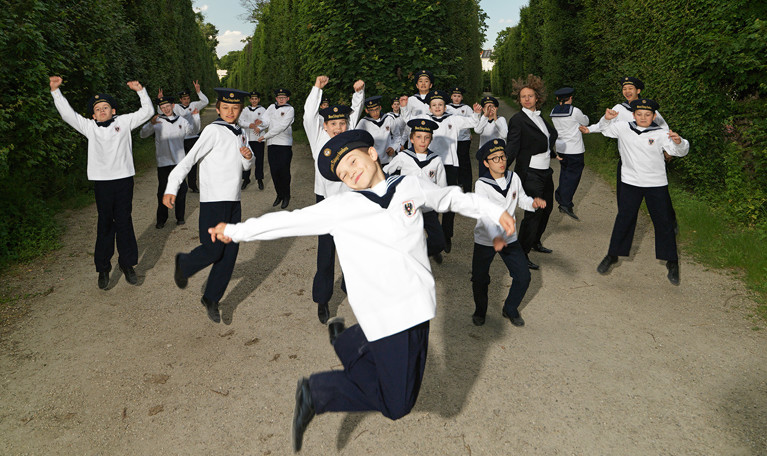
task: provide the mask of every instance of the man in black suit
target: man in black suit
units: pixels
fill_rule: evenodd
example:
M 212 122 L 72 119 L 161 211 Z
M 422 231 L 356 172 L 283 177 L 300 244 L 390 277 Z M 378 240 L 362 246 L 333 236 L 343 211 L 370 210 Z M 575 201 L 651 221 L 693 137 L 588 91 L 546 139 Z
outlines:
M 515 164 L 514 172 L 520 177 L 525 192 L 528 196 L 541 198 L 546 201 L 546 209 L 526 213 L 520 225 L 518 238 L 526 255 L 531 249 L 543 253 L 552 253 L 551 249 L 544 247 L 541 242 L 541 237 L 546 228 L 553 205 L 553 195 L 554 191 L 553 172 L 549 164 L 551 158 L 556 157 L 555 144 L 557 137 L 557 130 L 542 118 L 539 110 L 544 100 L 544 84 L 541 78 L 530 74 L 526 80 L 520 79 L 513 81 L 513 95 L 517 95 L 522 110 L 510 118 L 506 149 L 509 165 L 513 160 Z M 528 268 L 539 270 L 539 266 L 528 259 Z

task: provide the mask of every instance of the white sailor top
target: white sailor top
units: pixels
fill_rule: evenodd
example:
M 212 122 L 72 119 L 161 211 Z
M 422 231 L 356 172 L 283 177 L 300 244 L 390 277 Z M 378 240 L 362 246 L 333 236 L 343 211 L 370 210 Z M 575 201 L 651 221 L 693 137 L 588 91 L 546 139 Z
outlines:
M 647 128 L 637 126 L 635 121 L 629 122 L 619 121 L 615 118 L 610 121 L 601 120 L 599 124 L 602 134 L 608 137 L 617 138 L 622 163 L 621 170 L 621 179 L 623 183 L 639 187 L 659 187 L 668 185 L 665 162 L 663 149 L 670 155 L 680 157 L 687 155 L 689 148 L 689 142 L 683 138 L 680 144 L 675 143 L 668 137 L 669 131 L 653 123 Z
M 625 122 L 630 122 L 634 121 L 633 111 L 632 111 L 629 103 L 625 101 L 616 105 L 611 108 L 619 113 L 615 120 Z M 656 117 L 653 123 L 662 128 L 668 130 L 669 128 L 667 123 L 660 113 L 656 111 Z M 601 132 L 601 125 L 603 120 L 606 120 L 603 115 L 597 124 L 588 125 L 589 133 Z
M 433 138 L 429 148 L 439 154 L 442 159 L 445 166 L 451 166 L 458 167 L 459 165 L 457 154 L 457 139 L 461 129 L 472 128 L 476 127 L 479 121 L 479 114 L 472 112 L 472 116 L 468 117 L 459 116 L 446 113 L 439 117 L 431 115 L 419 117 L 430 119 L 438 123 L 439 128 L 433 132 Z M 408 117 L 406 121 L 411 120 Z
M 379 161 L 382 165 L 390 162 L 391 158 L 385 151 L 390 147 L 397 152 L 399 148 L 399 144 L 397 144 L 392 134 L 396 129 L 401 129 L 404 123 L 402 117 L 396 117 L 384 115 L 377 120 L 367 116 L 361 119 L 355 129 L 366 130 L 373 136 L 375 142 L 374 146 L 378 154 Z
M 252 161 L 244 158 L 240 152 L 240 148 L 244 146 L 249 148 L 247 137 L 239 126 L 229 124 L 221 119 L 217 119 L 203 129 L 198 140 L 186 156 L 174 169 L 169 176 L 165 193 L 176 195 L 179 187 L 193 165 L 198 163 L 198 169 L 200 196 L 200 202 L 240 201 L 242 171 L 250 169 Z
M 392 144 L 397 147 L 394 147 L 395 151 L 399 152 L 401 146 L 407 143 L 408 138 L 408 134 L 406 133 L 407 127 L 404 122 L 396 122 L 395 127 L 392 132 Z M 389 116 L 395 119 L 401 119 L 401 113 L 388 112 L 383 116 Z
M 345 275 L 349 303 L 368 341 L 374 341 L 403 331 L 433 318 L 436 312 L 435 282 L 431 272 L 423 231 L 422 207 L 429 206 L 440 212 L 453 211 L 472 218 L 486 217 L 490 220 L 499 220 L 503 209 L 485 198 L 470 193 L 465 195 L 457 186 L 440 187 L 426 180 L 413 176 L 391 176 L 370 190 L 347 192 L 330 197 L 317 204 L 290 212 L 274 212 L 236 224 L 228 224 L 224 233 L 236 242 L 274 239 L 286 237 L 329 234 L 333 235 L 340 263 Z
M 489 199 L 493 203 L 503 207 L 510 215 L 514 216 L 517 206 L 527 211 L 535 211 L 533 204 L 534 200 L 524 192 L 520 179 L 517 174 L 508 169 L 501 179 L 495 179 L 487 172 L 476 181 L 474 192 Z M 477 220 L 474 230 L 474 237 L 475 243 L 486 246 L 493 246 L 493 240 L 497 237 L 503 237 L 507 244 L 517 241 L 517 231 L 510 236 L 496 223 L 491 219 L 482 218 Z
M 343 182 L 330 181 L 326 179 L 321 175 L 317 166 L 317 159 L 321 150 L 325 143 L 331 139 L 323 127 L 324 121 L 322 117 L 319 113 L 319 107 L 321 103 L 323 91 L 315 86 L 313 86 L 305 101 L 304 110 L 303 125 L 309 142 L 310 148 L 314 161 L 315 176 L 314 185 L 314 194 L 326 197 L 349 189 Z M 364 89 L 355 92 L 352 96 L 351 112 L 349 118 L 347 129 L 353 129 L 359 117 L 364 97 Z
M 472 107 L 462 103 L 458 104 L 450 103 L 446 105 L 446 112 L 455 115 L 459 116 L 468 117 L 472 116 L 474 112 Z M 469 128 L 460 130 L 457 140 L 460 141 L 471 141 L 471 132 Z
M 192 127 L 184 117 L 175 116 L 169 117 L 160 114 L 155 124 L 148 122 L 144 125 L 140 131 L 140 138 L 146 138 L 152 135 L 155 135 L 155 147 L 157 166 L 160 167 L 172 166 L 177 164 L 185 157 L 184 142 L 185 137 L 192 134 Z
M 391 159 L 391 162 L 383 167 L 383 171 L 388 175 L 400 169 L 401 175 L 412 175 L 422 177 L 441 187 L 447 186 L 447 184 L 444 165 L 438 154 L 427 149 L 427 153 L 423 154 L 417 154 L 412 147 L 403 151 Z
M 295 111 L 293 107 L 287 103 L 281 106 L 274 103 L 267 108 L 263 116 L 263 122 L 260 126 L 261 130 L 267 130 L 263 136 L 268 146 L 271 145 L 292 146 L 293 142 L 291 126 L 294 120 Z
M 578 126 L 587 126 L 589 122 L 588 117 L 578 108 L 570 104 L 555 105 L 550 115 L 551 120 L 558 134 L 558 140 L 563 140 L 566 144 L 565 150 L 556 152 L 562 154 L 581 154 L 585 152 L 585 148 L 582 136 Z
M 478 125 L 474 128 L 475 132 L 480 135 L 479 148 L 481 148 L 484 144 L 493 139 L 500 138 L 506 140 L 508 133 L 508 125 L 507 121 L 504 117 L 499 116 L 494 120 L 489 120 L 486 116 L 481 115 Z
M 137 128 L 152 117 L 154 113 L 152 102 L 147 93 L 144 87 L 138 94 L 141 104 L 140 109 L 132 113 L 117 115 L 106 122 L 97 122 L 92 119 L 88 119 L 76 113 L 58 88 L 51 93 L 55 105 L 63 120 L 88 139 L 87 154 L 87 178 L 92 181 L 104 181 L 120 179 L 136 175 L 133 160 L 131 129 Z
M 185 107 L 178 103 L 174 104 L 174 114 L 184 118 L 192 125 L 193 133 L 186 139 L 198 137 L 201 129 L 200 112 L 209 105 L 209 100 L 203 92 L 199 91 L 197 93 L 199 100 L 191 103 Z M 197 109 L 198 114 L 191 114 Z M 158 106 L 158 113 L 162 113 L 161 112 Z
M 249 127 L 249 125 L 257 120 L 262 120 L 267 109 L 258 104 L 256 107 L 248 106 L 243 109 L 238 119 L 238 123 L 245 132 L 249 141 L 257 141 L 260 137 L 264 136 L 264 132 L 262 131 L 257 135 L 254 130 Z

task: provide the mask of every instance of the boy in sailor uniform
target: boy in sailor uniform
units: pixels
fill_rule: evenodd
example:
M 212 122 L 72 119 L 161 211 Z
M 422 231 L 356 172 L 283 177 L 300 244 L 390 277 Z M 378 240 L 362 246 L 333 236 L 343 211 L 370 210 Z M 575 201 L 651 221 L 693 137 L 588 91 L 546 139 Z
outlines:
M 265 240 L 304 235 L 333 234 L 347 279 L 348 301 L 359 323 L 344 330 L 341 321 L 330 326 L 331 342 L 345 369 L 312 374 L 298 381 L 292 434 L 294 451 L 301 450 L 304 431 L 315 415 L 330 412 L 353 412 L 376 411 L 393 420 L 406 416 L 415 404 L 422 381 L 428 345 L 429 322 L 436 314 L 436 293 L 423 234 L 422 210 L 426 206 L 441 212 L 452 209 L 470 217 L 496 220 L 509 234 L 514 232 L 514 219 L 502 208 L 475 194 L 465 194 L 455 187 L 440 187 L 427 180 L 414 176 L 394 176 L 387 178 L 379 165 L 373 137 L 364 130 L 349 130 L 334 137 L 324 146 L 319 157 L 321 174 L 330 180 L 344 182 L 352 191 L 332 196 L 315 205 L 291 212 L 270 213 L 239 224 L 222 223 L 210 230 L 210 237 L 225 242 Z M 380 269 L 381 265 L 388 279 L 381 280 Z
M 395 156 L 389 164 L 383 167 L 384 173 L 391 174 L 396 171 L 401 171 L 401 175 L 413 175 L 425 178 L 441 187 L 447 187 L 445 168 L 438 154 L 429 150 L 429 145 L 432 141 L 433 133 L 439 126 L 436 122 L 428 119 L 412 119 L 407 125 L 411 129 L 410 139 L 410 148 Z M 441 253 L 445 246 L 444 234 L 436 211 L 424 209 L 423 216 L 425 230 L 427 234 L 427 255 L 433 257 L 439 265 L 443 260 Z
M 579 127 L 588 125 L 589 119 L 580 109 L 572 105 L 573 88 L 563 87 L 554 92 L 558 103 L 551 112 L 550 117 L 552 122 L 558 133 L 558 138 L 566 143 L 564 151 L 557 149 L 560 160 L 560 168 L 559 185 L 555 192 L 554 196 L 559 205 L 559 211 L 579 221 L 573 210 L 573 196 L 579 184 L 584 166 L 584 156 L 585 148 Z
M 289 205 L 291 180 L 290 167 L 293 153 L 292 148 L 293 140 L 291 127 L 295 116 L 294 108 L 288 103 L 291 92 L 283 88 L 279 88 L 274 91 L 275 103 L 269 106 L 264 114 L 262 122 L 254 131 L 258 135 L 263 129 L 267 132 L 257 139 L 261 142 L 266 141 L 268 160 L 273 183 L 277 194 L 273 206 L 279 205 L 283 209 Z
M 220 117 L 206 127 L 193 148 L 169 175 L 163 202 L 170 209 L 176 201 L 177 192 L 192 165 L 199 162 L 200 195 L 199 231 L 201 245 L 188 253 L 178 253 L 175 258 L 174 281 L 179 288 L 185 288 L 189 277 L 212 264 L 201 302 L 206 308 L 208 316 L 215 323 L 220 322 L 219 303 L 231 278 L 238 252 L 238 246 L 212 243 L 206 230 L 222 220 L 235 223 L 241 221 L 240 184 L 242 172 L 250 168 L 253 155 L 248 143 L 246 134 L 237 124 L 237 118 L 242 110 L 244 100 L 249 96 L 248 92 L 225 88 L 215 88 L 218 95 L 216 110 Z
M 664 129 L 655 123 L 658 102 L 647 99 L 638 99 L 631 102 L 630 106 L 634 113 L 634 122 L 618 121 L 618 111 L 607 109 L 599 128 L 604 136 L 617 138 L 622 161 L 621 172 L 621 187 L 617 214 L 607 255 L 600 263 L 597 269 L 600 274 L 607 274 L 612 264 L 618 262 L 618 256 L 628 256 L 632 244 L 639 208 L 644 198 L 652 220 L 655 232 L 655 243 L 656 259 L 667 261 L 668 279 L 674 285 L 679 285 L 679 271 L 676 241 L 669 205 L 668 184 L 665 166 L 664 149 L 671 155 L 681 157 L 689 152 L 689 143 L 673 131 Z
M 163 97 L 158 100 L 158 106 L 163 114 L 154 116 L 150 121 L 144 125 L 140 131 L 140 137 L 146 138 L 154 134 L 155 140 L 158 180 L 158 188 L 157 195 L 158 207 L 156 213 L 156 229 L 164 228 L 168 218 L 168 209 L 163 203 L 163 198 L 167 184 L 169 175 L 178 163 L 185 157 L 184 144 L 184 138 L 192 134 L 194 128 L 182 117 L 177 116 L 174 112 L 174 99 L 170 97 Z M 187 184 L 182 182 L 176 199 L 175 214 L 178 226 L 185 224 L 185 199 L 187 191 Z
M 504 116 L 498 116 L 499 101 L 495 98 L 491 96 L 486 96 L 481 99 L 480 103 L 482 107 L 482 115 L 477 126 L 474 129 L 475 133 L 480 134 L 479 149 L 489 141 L 496 138 L 505 138 L 508 134 L 508 123 Z M 484 163 L 479 160 L 478 167 L 478 173 L 480 176 L 486 173 L 486 169 Z
M 382 107 L 381 102 L 382 96 L 375 96 L 365 99 L 365 111 L 368 115 L 360 120 L 356 128 L 369 132 L 373 137 L 375 141 L 375 147 L 379 154 L 379 160 L 382 165 L 388 164 L 399 150 L 398 142 L 394 137 L 393 133 L 396 131 L 401 131 L 404 125 L 402 117 L 386 116 L 381 115 Z
M 93 119 L 87 119 L 75 112 L 59 89 L 63 81 L 60 76 L 51 76 L 49 84 L 56 108 L 64 121 L 88 139 L 87 175 L 89 180 L 93 181 L 98 219 L 94 261 L 98 275 L 98 288 L 107 289 L 112 258 L 116 242 L 118 253 L 118 265 L 129 284 L 137 284 L 137 276 L 133 267 L 138 261 L 138 249 L 131 216 L 135 170 L 133 161 L 131 131 L 151 118 L 154 110 L 145 88 L 137 81 L 127 82 L 128 87 L 138 93 L 142 108 L 132 113 L 116 116 L 116 104 L 111 96 L 104 94 L 95 94 L 87 105 Z
M 473 324 L 479 326 L 484 324 L 488 306 L 488 292 L 490 281 L 489 269 L 496 252 L 500 255 L 506 266 L 513 281 L 503 307 L 502 315 L 515 326 L 524 326 L 524 321 L 519 313 L 518 308 L 529 286 L 531 278 L 525 254 L 518 241 L 516 233 L 506 234 L 493 222 L 480 217 L 474 230 L 474 249 L 472 261 L 472 286 L 475 305 L 475 311 L 472 317 Z M 508 214 L 513 215 L 518 205 L 525 210 L 532 211 L 546 206 L 546 202 L 540 198 L 532 198 L 526 195 L 518 176 L 506 168 L 505 141 L 501 139 L 494 139 L 485 143 L 477 152 L 478 161 L 484 162 L 486 171 L 475 183 L 475 193 L 486 197 L 491 201 L 505 208 Z
M 322 75 L 317 77 L 314 85 L 305 102 L 303 124 L 315 163 L 315 180 L 314 189 L 317 203 L 328 197 L 347 190 L 346 186 L 339 182 L 332 182 L 324 178 L 317 167 L 318 159 L 322 146 L 333 137 L 342 132 L 354 127 L 360 115 L 364 96 L 364 81 L 358 80 L 353 84 L 352 108 L 344 105 L 326 106 L 318 110 L 323 104 L 320 100 L 325 100 L 323 90 L 330 80 L 327 76 Z M 318 306 L 317 311 L 319 321 L 323 324 L 327 322 L 330 315 L 328 303 L 332 297 L 335 274 L 335 245 L 331 235 L 326 234 L 318 237 L 317 260 L 317 269 L 313 280 L 312 295 L 313 300 Z
M 261 96 L 260 92 L 253 90 L 249 96 L 250 105 L 243 110 L 238 120 L 238 124 L 246 131 L 248 138 L 249 145 L 254 155 L 254 176 L 257 181 L 259 190 L 263 190 L 264 186 L 263 182 L 264 176 L 263 168 L 264 158 L 264 143 L 258 139 L 263 136 L 263 132 L 258 134 L 254 131 L 262 122 L 266 109 L 259 104 Z M 250 181 L 250 170 L 243 171 L 242 179 L 243 179 L 241 190 L 245 190 Z
M 396 122 L 395 127 L 392 132 L 392 145 L 396 152 L 404 151 L 404 146 L 407 141 L 407 137 L 406 132 L 407 128 L 404 122 Z M 395 119 L 399 119 L 401 115 L 400 102 L 400 97 L 393 97 L 391 107 L 392 111 L 385 114 L 385 116 L 389 116 Z
M 446 112 L 446 104 L 449 97 L 446 92 L 439 90 L 433 90 L 426 95 L 430 111 L 430 115 L 424 115 L 414 118 L 428 118 L 438 123 L 440 127 L 434 131 L 433 138 L 430 148 L 441 156 L 446 171 L 447 185 L 458 185 L 459 165 L 457 151 L 458 137 L 462 129 L 477 127 L 481 106 L 475 103 L 473 107 L 474 113 L 469 117 L 453 115 Z M 450 253 L 452 244 L 451 240 L 453 236 L 454 213 L 446 212 L 442 218 L 442 225 L 445 238 L 445 252 Z M 413 118 L 413 110 L 408 110 L 404 115 L 406 123 Z M 404 101 L 409 106 L 410 102 Z
M 196 79 L 193 83 L 195 91 L 199 98 L 199 100 L 192 103 L 189 91 L 186 88 L 178 93 L 179 103 L 174 106 L 174 113 L 180 117 L 184 118 L 192 125 L 193 131 L 184 141 L 185 154 L 189 152 L 199 137 L 201 127 L 200 112 L 209 105 L 209 100 L 201 90 L 200 85 Z M 187 179 L 190 191 L 197 194 L 199 191 L 197 180 L 197 166 L 195 165 L 190 171 Z M 163 95 L 161 90 L 157 97 L 160 99 Z
M 457 141 L 458 175 L 458 183 L 462 188 L 464 192 L 471 192 L 473 182 L 470 153 L 471 141 L 471 132 L 469 128 L 460 129 Z M 469 117 L 473 117 L 473 112 L 472 107 L 463 103 L 464 93 L 464 89 L 459 87 L 453 87 L 451 95 L 451 100 L 445 109 L 449 114 L 458 116 Z

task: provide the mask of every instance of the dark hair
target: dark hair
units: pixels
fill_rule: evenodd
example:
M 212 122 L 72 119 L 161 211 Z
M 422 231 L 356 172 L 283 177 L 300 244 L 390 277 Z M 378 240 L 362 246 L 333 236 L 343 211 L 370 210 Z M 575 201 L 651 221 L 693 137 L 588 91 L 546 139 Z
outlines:
M 519 95 L 522 89 L 528 88 L 534 91 L 536 96 L 536 103 L 535 108 L 539 110 L 545 101 L 545 84 L 542 78 L 529 73 L 526 79 L 520 78 L 512 80 L 512 96 L 516 97 L 519 102 Z

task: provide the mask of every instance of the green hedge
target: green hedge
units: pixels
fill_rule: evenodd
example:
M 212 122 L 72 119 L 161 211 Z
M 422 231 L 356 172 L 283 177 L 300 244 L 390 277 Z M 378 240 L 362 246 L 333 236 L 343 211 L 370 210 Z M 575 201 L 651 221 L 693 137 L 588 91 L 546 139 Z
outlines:
M 566 84 L 577 89 L 574 102 L 595 121 L 604 113 L 604 109 L 622 101 L 618 80 L 625 75 L 638 76 L 648 86 L 642 95 L 659 101 L 662 113 L 671 127 L 692 143 L 688 157 L 672 161 L 670 168 L 690 189 L 704 198 L 727 207 L 726 217 L 742 224 L 767 228 L 767 109 L 763 95 L 767 87 L 767 3 L 744 0 L 714 1 L 658 0 L 640 3 L 623 0 L 533 0 L 520 11 L 520 23 L 500 34 L 495 49 L 496 64 L 491 77 L 493 91 L 500 94 L 510 94 L 512 79 L 531 73 L 542 75 L 550 92 Z

